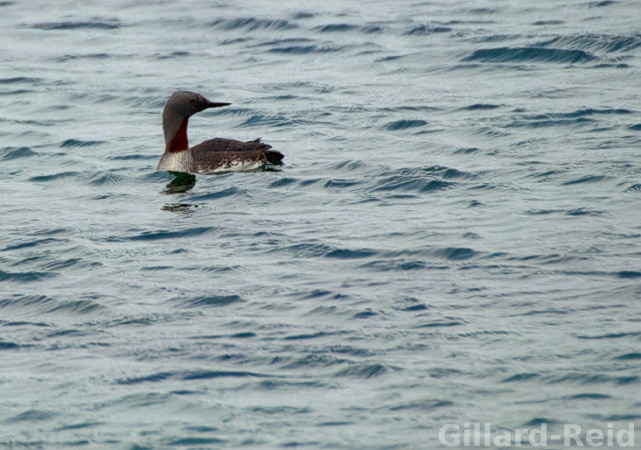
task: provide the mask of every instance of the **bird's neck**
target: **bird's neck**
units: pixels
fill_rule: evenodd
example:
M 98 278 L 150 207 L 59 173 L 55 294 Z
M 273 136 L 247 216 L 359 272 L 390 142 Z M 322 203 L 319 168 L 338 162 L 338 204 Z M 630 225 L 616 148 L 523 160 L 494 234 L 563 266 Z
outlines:
M 181 122 L 166 130 L 166 151 L 168 152 L 175 153 L 187 150 L 189 149 L 187 133 L 188 118 L 183 118 Z

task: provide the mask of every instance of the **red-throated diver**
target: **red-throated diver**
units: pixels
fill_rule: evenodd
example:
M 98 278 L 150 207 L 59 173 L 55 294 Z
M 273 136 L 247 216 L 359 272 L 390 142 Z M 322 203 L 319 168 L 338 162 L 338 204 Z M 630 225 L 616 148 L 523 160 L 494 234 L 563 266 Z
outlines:
M 217 102 L 211 102 L 199 94 L 187 91 L 177 91 L 168 99 L 163 111 L 163 128 L 166 146 L 165 151 L 156 169 L 161 171 L 184 172 L 204 174 L 215 172 L 228 171 L 249 170 L 258 168 L 268 164 L 280 164 L 284 155 L 257 139 L 253 141 L 245 142 L 231 139 L 217 138 L 205 141 L 189 149 L 187 134 L 188 119 L 194 114 L 209 108 L 227 106 L 231 103 Z

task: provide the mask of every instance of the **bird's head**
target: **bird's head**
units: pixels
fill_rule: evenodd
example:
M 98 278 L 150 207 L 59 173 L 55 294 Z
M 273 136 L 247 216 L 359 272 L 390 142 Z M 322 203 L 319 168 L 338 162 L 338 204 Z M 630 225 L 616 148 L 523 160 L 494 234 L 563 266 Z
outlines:
M 230 103 L 222 102 L 212 102 L 208 100 L 200 94 L 188 91 L 177 91 L 171 95 L 164 108 L 163 116 L 170 116 L 184 118 L 188 118 L 194 114 L 209 108 L 221 107 L 230 105 Z

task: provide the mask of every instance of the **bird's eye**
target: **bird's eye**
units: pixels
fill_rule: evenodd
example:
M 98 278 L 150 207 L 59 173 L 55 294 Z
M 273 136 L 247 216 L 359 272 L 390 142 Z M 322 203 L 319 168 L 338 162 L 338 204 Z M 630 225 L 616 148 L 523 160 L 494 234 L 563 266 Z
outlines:
M 197 101 L 195 99 L 191 99 L 190 102 L 192 104 L 193 104 Z

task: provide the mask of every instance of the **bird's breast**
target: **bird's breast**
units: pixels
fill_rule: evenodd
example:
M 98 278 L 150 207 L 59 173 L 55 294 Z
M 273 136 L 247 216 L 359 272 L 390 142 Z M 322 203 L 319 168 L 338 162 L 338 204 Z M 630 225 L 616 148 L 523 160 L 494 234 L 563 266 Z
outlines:
M 193 158 L 190 151 L 183 151 L 181 152 L 165 152 L 162 157 L 158 165 L 157 170 L 162 171 L 185 172 L 193 172 Z

